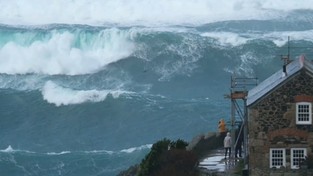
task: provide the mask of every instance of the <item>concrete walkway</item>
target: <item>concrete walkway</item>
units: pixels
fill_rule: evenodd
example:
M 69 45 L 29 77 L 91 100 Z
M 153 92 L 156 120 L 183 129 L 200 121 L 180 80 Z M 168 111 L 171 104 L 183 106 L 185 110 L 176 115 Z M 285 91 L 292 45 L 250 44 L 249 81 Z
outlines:
M 224 157 L 224 149 L 222 148 L 214 150 L 208 155 L 208 156 L 201 160 L 199 164 L 199 168 L 201 172 L 201 175 L 205 176 L 213 175 L 234 176 L 234 169 L 241 159 L 239 158 L 230 158 L 229 160 L 228 156 L 226 160 Z

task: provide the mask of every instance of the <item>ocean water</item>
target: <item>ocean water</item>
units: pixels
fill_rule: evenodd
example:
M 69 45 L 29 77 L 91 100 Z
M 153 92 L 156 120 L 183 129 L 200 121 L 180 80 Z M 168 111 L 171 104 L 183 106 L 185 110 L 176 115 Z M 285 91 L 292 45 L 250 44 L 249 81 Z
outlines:
M 256 77 L 261 81 L 283 67 L 282 55 L 288 55 L 288 37 L 290 37 L 290 59 L 296 59 L 301 53 L 313 59 L 312 51 L 313 43 L 313 6 L 310 0 L 217 0 L 74 0 L 70 1 L 16 0 L 0 0 L 0 175 L 9 176 L 113 176 L 133 165 L 139 163 L 149 151 L 153 143 L 164 138 L 173 140 L 182 139 L 189 142 L 194 136 L 217 130 L 217 123 L 220 118 L 230 119 L 230 101 L 223 96 L 230 93 L 231 76 L 244 77 Z

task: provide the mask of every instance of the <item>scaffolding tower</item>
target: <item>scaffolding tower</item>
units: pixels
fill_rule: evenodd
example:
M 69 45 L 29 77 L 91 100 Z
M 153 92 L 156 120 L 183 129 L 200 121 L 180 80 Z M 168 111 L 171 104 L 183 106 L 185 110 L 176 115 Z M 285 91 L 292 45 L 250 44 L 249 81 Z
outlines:
M 230 94 L 225 96 L 225 98 L 229 98 L 231 101 L 231 114 L 230 118 L 231 134 L 232 139 L 236 139 L 232 141 L 232 147 L 233 151 L 235 151 L 235 147 L 237 144 L 240 137 L 240 134 L 243 134 L 243 149 L 242 151 L 244 155 L 244 165 L 247 166 L 248 164 L 248 126 L 247 107 L 246 102 L 248 94 L 248 88 L 255 87 L 258 83 L 258 79 L 256 78 L 242 78 L 234 76 L 231 76 L 231 83 Z M 238 134 L 236 136 L 236 134 L 237 129 L 238 130 Z

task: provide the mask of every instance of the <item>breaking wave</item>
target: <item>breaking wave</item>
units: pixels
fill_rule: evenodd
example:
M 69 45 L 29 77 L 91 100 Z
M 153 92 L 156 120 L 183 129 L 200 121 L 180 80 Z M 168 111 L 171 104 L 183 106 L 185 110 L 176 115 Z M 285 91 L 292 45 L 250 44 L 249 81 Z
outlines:
M 50 103 L 52 103 L 58 106 L 64 105 L 79 104 L 86 102 L 97 102 L 104 101 L 108 95 L 110 95 L 114 98 L 118 98 L 121 94 L 130 93 L 130 92 L 121 91 L 105 90 L 74 90 L 69 88 L 65 88 L 58 85 L 51 81 L 48 81 L 43 88 L 42 93 L 44 101 L 45 100 Z
M 220 21 L 231 20 L 258 19 L 262 20 L 267 19 L 279 18 L 287 15 L 286 11 L 301 9 L 309 9 L 310 0 L 292 1 L 294 0 L 278 0 L 274 1 L 268 0 L 236 0 L 232 1 L 226 0 L 170 0 L 160 0 L 156 1 L 152 0 L 141 1 L 137 0 L 131 0 L 127 1 L 121 0 L 109 0 L 105 1 L 99 0 L 80 0 L 66 1 L 58 0 L 47 4 L 46 1 L 36 0 L 28 1 L 24 0 L 20 1 L 16 0 L 6 1 L 2 0 L 0 3 L 1 8 L 0 15 L 0 23 L 7 24 L 12 24 L 37 25 L 58 23 L 73 24 L 110 25 L 115 24 L 127 26 L 144 25 L 181 25 L 183 24 L 196 25 Z

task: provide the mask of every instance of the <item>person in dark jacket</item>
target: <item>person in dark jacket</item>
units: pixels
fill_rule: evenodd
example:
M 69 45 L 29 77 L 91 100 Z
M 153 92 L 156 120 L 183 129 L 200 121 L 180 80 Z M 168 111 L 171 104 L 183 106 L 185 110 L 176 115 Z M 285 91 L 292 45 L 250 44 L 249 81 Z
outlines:
M 237 142 L 235 148 L 235 158 L 239 158 L 238 157 L 239 154 L 239 157 L 242 157 L 242 149 L 243 135 L 243 130 L 240 131 L 241 126 L 239 126 L 239 132 Z

